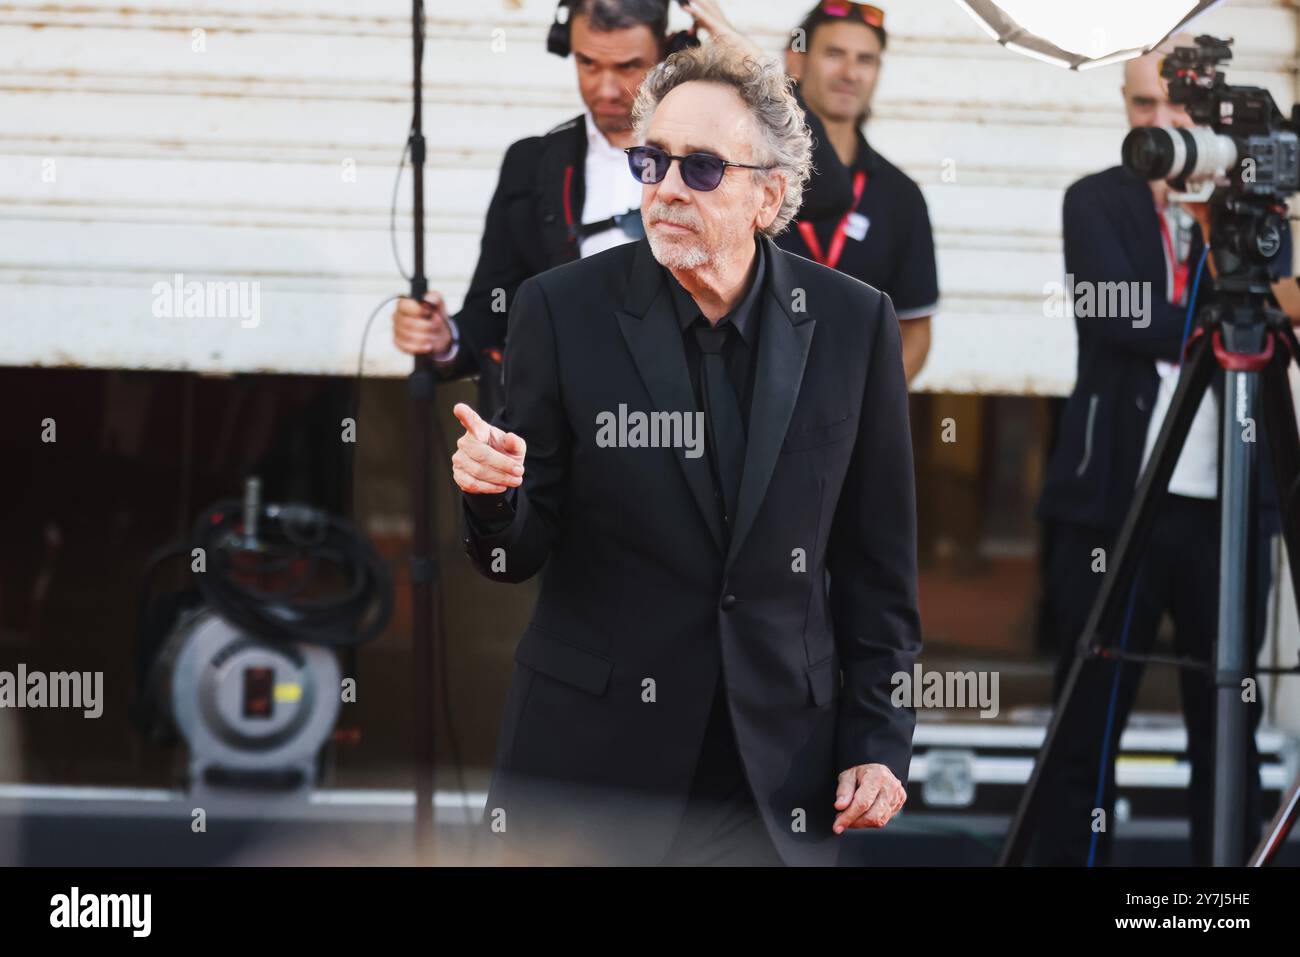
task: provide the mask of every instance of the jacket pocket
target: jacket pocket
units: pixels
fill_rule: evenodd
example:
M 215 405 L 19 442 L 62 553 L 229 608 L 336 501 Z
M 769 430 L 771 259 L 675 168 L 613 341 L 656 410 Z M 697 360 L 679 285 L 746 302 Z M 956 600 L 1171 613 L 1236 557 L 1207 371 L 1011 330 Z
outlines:
M 1075 471 L 1076 477 L 1081 477 L 1088 467 L 1092 454 L 1094 433 L 1097 409 L 1099 401 L 1099 393 L 1093 392 L 1090 397 L 1085 428 L 1083 455 Z
M 829 704 L 834 698 L 840 679 L 836 656 L 832 654 L 821 661 L 807 667 L 806 671 L 812 700 L 815 705 L 820 707 Z
M 783 442 L 782 451 L 784 453 L 819 447 L 839 441 L 856 433 L 857 418 L 851 414 L 849 416 L 829 424 L 792 433 L 788 433 Z
M 521 638 L 514 655 L 514 660 L 542 674 L 596 696 L 604 695 L 613 666 L 613 661 L 594 652 L 569 643 L 535 626 L 529 626 Z

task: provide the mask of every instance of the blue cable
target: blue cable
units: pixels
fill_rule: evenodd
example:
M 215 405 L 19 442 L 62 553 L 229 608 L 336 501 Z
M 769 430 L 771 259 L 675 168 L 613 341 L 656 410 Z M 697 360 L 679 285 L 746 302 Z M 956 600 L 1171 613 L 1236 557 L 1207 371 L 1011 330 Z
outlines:
M 1105 771 L 1109 764 L 1110 743 L 1117 704 L 1120 674 L 1123 664 L 1122 660 L 1116 660 L 1115 667 L 1107 713 L 1103 746 L 1093 807 L 1101 809 L 1106 776 Z M 1136 580 L 1130 590 L 1121 638 L 1120 647 L 1121 652 L 1126 650 L 1137 591 Z M 1087 866 L 1091 868 L 1094 864 L 1099 842 L 1099 831 L 1092 829 L 1091 833 Z M 1113 822 L 1107 821 L 1104 826 L 1109 828 Z
M 1098 770 L 1098 776 L 1093 807 L 1101 808 L 1105 782 L 1120 679 L 1123 661 L 1116 661 L 1107 713 L 1103 742 L 1103 748 Z M 1195 275 L 1187 309 L 1182 339 L 1179 352 L 1180 362 L 1189 336 L 1201 277 L 1210 249 L 1207 243 L 1201 255 Z M 1137 591 L 1137 577 L 1130 589 L 1120 644 L 1120 652 L 1126 650 Z M 1100 832 L 1094 829 L 1091 833 L 1087 866 L 1094 867 Z M 1110 827 L 1113 822 L 1107 821 L 1105 826 Z
M 1210 249 L 1207 243 L 1203 250 L 1194 279 L 1186 315 L 1183 334 L 1179 353 L 1180 361 L 1189 335 L 1201 277 Z

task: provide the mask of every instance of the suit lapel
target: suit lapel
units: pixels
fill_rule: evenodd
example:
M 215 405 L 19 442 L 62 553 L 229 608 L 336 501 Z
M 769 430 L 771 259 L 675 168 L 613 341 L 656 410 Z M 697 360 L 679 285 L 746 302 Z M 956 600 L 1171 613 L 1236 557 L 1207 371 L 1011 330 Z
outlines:
M 725 565 L 729 570 L 750 531 L 766 492 L 799 392 L 816 322 L 809 314 L 792 312 L 793 281 L 783 252 L 764 236 L 761 241 L 766 245 L 770 270 L 767 288 L 763 296 L 761 326 L 744 467 L 738 501 L 736 522 Z
M 625 307 L 616 311 L 618 322 L 640 376 L 657 411 L 693 414 L 697 407 L 682 343 L 682 336 L 670 295 L 663 282 L 659 267 L 650 250 L 648 240 L 638 241 Z M 724 531 L 713 491 L 713 482 L 707 453 L 689 459 L 682 449 L 672 449 L 672 456 L 682 471 L 692 494 L 720 552 L 725 549 Z

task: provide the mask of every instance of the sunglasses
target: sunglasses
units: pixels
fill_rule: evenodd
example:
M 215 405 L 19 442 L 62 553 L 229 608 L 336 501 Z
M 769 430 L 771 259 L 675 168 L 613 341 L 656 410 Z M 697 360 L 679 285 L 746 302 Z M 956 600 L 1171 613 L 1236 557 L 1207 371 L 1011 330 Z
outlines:
M 853 14 L 858 15 L 863 21 L 872 26 L 883 29 L 884 23 L 884 11 L 874 5 L 857 3 L 846 0 L 823 0 L 818 9 L 824 15 L 834 17 L 847 17 Z
M 672 155 L 654 146 L 638 146 L 625 148 L 632 174 L 641 184 L 658 184 L 664 179 L 673 160 L 679 161 L 682 179 L 689 188 L 695 191 L 712 191 L 718 187 L 728 167 L 762 170 L 773 169 L 768 167 L 731 162 L 711 154 L 698 152 L 682 156 Z

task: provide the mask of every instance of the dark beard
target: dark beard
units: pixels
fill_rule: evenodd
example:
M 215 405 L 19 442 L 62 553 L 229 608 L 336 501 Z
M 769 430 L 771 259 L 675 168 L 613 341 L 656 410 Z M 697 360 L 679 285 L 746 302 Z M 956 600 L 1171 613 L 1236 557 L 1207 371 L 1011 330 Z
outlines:
M 612 128 L 608 128 L 593 113 L 592 118 L 598 130 L 606 137 L 631 131 L 633 127 L 630 118 L 626 121 Z

